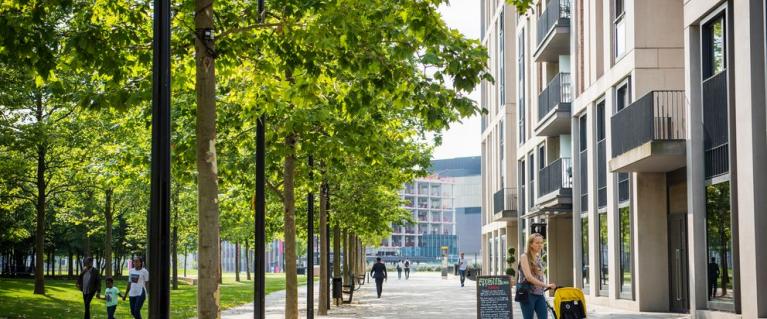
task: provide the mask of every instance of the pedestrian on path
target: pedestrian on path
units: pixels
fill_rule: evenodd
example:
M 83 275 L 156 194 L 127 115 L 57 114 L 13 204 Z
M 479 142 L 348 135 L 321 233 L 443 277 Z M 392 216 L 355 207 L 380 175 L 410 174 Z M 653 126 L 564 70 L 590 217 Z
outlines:
M 526 301 L 520 301 L 520 305 L 524 319 L 533 319 L 534 314 L 540 319 L 547 319 L 547 305 L 544 294 L 546 288 L 554 289 L 557 286 L 553 283 L 547 284 L 544 282 L 543 269 L 543 263 L 540 255 L 543 248 L 544 242 L 543 236 L 535 232 L 528 237 L 526 252 L 520 256 L 520 260 L 519 265 L 521 269 L 516 287 L 517 290 L 526 292 L 527 296 Z
M 381 258 L 377 256 L 376 262 L 373 266 L 370 273 L 373 278 L 375 279 L 377 292 L 377 298 L 381 298 L 383 282 L 387 279 L 387 275 L 386 268 L 385 264 L 381 262 Z
M 461 288 L 462 287 L 464 287 L 464 284 L 466 276 L 467 263 L 464 257 L 464 253 L 462 251 L 460 254 L 458 269 L 460 277 Z
M 149 273 L 143 266 L 143 259 L 140 257 L 134 257 L 133 264 L 134 268 L 129 271 L 129 279 L 127 289 L 126 287 L 127 294 L 122 296 L 124 301 L 126 296 L 128 296 L 130 301 L 130 307 L 132 316 L 136 319 L 142 319 L 141 312 L 146 296 L 146 289 L 149 283 Z
M 97 269 L 93 267 L 93 257 L 86 257 L 83 263 L 84 269 L 78 277 L 76 285 L 77 285 L 78 289 L 82 291 L 84 302 L 84 319 L 90 319 L 90 304 L 95 295 L 100 295 L 100 288 L 101 290 L 99 274 Z
M 404 263 L 404 268 L 405 278 L 406 280 L 409 279 L 410 271 L 410 263 L 409 259 L 406 259 Z
M 398 274 L 398 280 L 401 279 L 402 272 L 403 268 L 403 263 L 400 259 L 396 265 L 396 269 Z
M 108 277 L 105 279 L 106 287 L 105 293 L 105 297 L 107 312 L 107 319 L 115 319 L 114 314 L 115 314 L 118 302 L 118 296 L 123 297 L 123 294 L 120 293 L 118 288 L 114 287 L 113 284 L 114 282 L 112 277 Z
M 709 300 L 715 299 L 717 291 L 717 281 L 720 275 L 720 270 L 715 258 L 711 256 L 711 260 L 708 266 L 708 273 L 709 295 Z

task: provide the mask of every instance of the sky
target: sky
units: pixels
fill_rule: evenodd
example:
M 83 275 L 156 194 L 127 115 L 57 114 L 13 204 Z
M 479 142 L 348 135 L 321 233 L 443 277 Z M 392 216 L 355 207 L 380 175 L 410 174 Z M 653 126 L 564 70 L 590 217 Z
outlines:
M 480 118 L 478 115 L 463 120 L 462 123 L 454 123 L 448 130 L 443 133 L 443 139 L 442 144 L 435 149 L 433 155 L 433 159 L 444 159 L 457 157 L 476 156 L 480 156 L 481 152 L 481 125 Z M 468 38 L 476 39 L 480 39 L 480 6 L 476 0 L 451 0 L 449 5 L 444 5 L 438 8 L 449 28 L 457 29 Z M 479 104 L 479 90 L 475 89 L 469 96 Z

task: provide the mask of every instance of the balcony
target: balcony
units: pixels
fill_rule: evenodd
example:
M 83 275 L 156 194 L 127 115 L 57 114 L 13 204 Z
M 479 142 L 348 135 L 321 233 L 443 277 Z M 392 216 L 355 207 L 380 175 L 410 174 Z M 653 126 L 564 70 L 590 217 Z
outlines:
M 729 135 L 727 91 L 727 83 L 726 72 L 721 72 L 703 81 L 702 85 L 703 97 L 703 114 L 704 148 L 705 178 L 708 179 L 729 173 Z
M 611 119 L 612 137 L 611 135 L 612 159 L 608 162 L 612 172 L 668 172 L 683 167 L 686 162 L 685 140 L 686 136 L 686 123 L 683 91 L 651 91 L 627 107 L 615 114 Z
M 559 73 L 548 83 L 546 88 L 538 95 L 538 121 L 534 132 L 539 136 L 556 136 L 564 134 L 570 134 L 571 116 L 571 106 L 572 98 L 571 79 L 569 73 Z
M 544 11 L 539 15 L 537 23 L 537 47 L 534 56 L 534 62 L 554 62 L 558 61 L 560 55 L 569 55 L 570 49 L 570 25 L 571 9 L 570 0 L 549 0 Z
M 572 199 L 573 173 L 572 160 L 569 158 L 559 158 L 539 171 L 539 177 L 537 205 L 533 207 L 528 215 L 534 216 L 543 214 L 550 215 L 558 215 L 572 212 Z
M 493 202 L 493 221 L 511 221 L 516 219 L 518 210 L 517 197 L 517 188 L 504 188 L 494 193 Z

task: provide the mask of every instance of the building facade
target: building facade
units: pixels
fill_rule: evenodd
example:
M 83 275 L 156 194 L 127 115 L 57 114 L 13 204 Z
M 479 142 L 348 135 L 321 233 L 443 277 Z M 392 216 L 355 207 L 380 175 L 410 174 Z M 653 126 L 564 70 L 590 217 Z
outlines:
M 482 0 L 483 42 L 490 52 L 489 69 L 494 71 L 495 83 L 482 83 L 482 106 L 488 110 L 483 119 L 483 208 L 492 208 L 483 215 L 483 245 L 492 248 L 482 253 L 491 273 L 497 273 L 500 255 L 494 245 L 496 234 L 517 234 L 519 239 L 504 242 L 524 251 L 525 239 L 534 228 L 546 235 L 546 279 L 557 284 L 582 288 L 592 303 L 638 311 L 689 313 L 700 318 L 767 318 L 767 294 L 758 292 L 766 283 L 767 247 L 767 219 L 767 197 L 761 195 L 767 186 L 767 169 L 758 164 L 767 162 L 767 113 L 765 109 L 765 1 L 661 0 L 540 0 L 523 14 L 501 1 Z M 494 217 L 494 198 L 511 198 L 495 195 L 510 184 L 518 205 L 503 226 Z
M 464 253 L 469 263 L 480 262 L 481 250 L 480 240 L 481 224 L 481 156 L 475 156 L 438 160 L 432 160 L 431 172 L 436 175 L 452 179 L 453 183 L 453 204 L 455 211 L 455 222 L 457 241 L 457 250 Z
M 453 204 L 453 192 L 454 182 L 451 178 L 432 175 L 417 179 L 412 183 L 406 184 L 401 192 L 401 196 L 405 203 L 404 208 L 410 211 L 416 224 L 392 225 L 392 234 L 387 238 L 383 240 L 381 246 L 370 252 L 377 255 L 406 257 L 413 261 L 435 262 L 442 253 L 442 247 L 448 247 L 449 254 L 454 256 L 458 254 L 455 220 L 455 210 Z

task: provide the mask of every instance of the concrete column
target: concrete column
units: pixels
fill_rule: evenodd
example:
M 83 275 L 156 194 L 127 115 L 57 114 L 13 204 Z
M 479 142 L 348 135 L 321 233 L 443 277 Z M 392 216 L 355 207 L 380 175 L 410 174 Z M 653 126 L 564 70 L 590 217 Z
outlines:
M 548 244 L 548 255 L 549 281 L 561 286 L 573 286 L 573 273 L 572 269 L 573 261 L 573 241 L 572 218 L 566 217 L 552 218 L 548 220 L 547 240 Z
M 487 274 L 488 270 L 489 263 L 488 260 L 488 252 L 487 241 L 486 237 L 487 237 L 486 233 L 482 233 L 480 237 L 481 243 L 480 242 L 481 256 L 481 260 L 482 268 L 483 268 L 482 275 Z
M 697 310 L 707 309 L 707 282 L 706 221 L 704 160 L 704 136 L 702 118 L 701 86 L 700 29 L 699 25 L 689 25 L 684 33 L 684 38 L 686 50 L 685 59 L 685 89 L 688 101 L 686 108 L 687 120 L 687 137 L 686 152 L 687 156 L 688 204 L 687 218 L 688 226 L 689 275 L 690 287 L 689 291 L 690 307 L 690 313 L 695 314 Z
M 582 262 L 582 255 L 581 238 L 582 234 L 581 227 L 581 191 L 580 184 L 582 178 L 588 178 L 580 175 L 580 158 L 579 154 L 580 144 L 580 130 L 578 117 L 573 117 L 571 121 L 572 133 L 572 140 L 573 142 L 571 155 L 573 166 L 573 183 L 572 188 L 573 214 L 571 226 L 572 232 L 572 242 L 573 260 L 572 267 L 574 286 L 583 289 Z
M 587 109 L 587 122 L 589 126 L 587 130 L 587 138 L 589 144 L 587 148 L 588 167 L 587 171 L 589 180 L 588 181 L 588 216 L 589 258 L 589 276 L 590 280 L 589 285 L 590 286 L 589 295 L 597 298 L 599 289 L 599 234 L 597 224 L 598 220 L 597 209 L 597 187 L 596 142 L 596 114 L 594 105 L 589 105 Z M 608 199 L 611 191 L 611 187 L 608 187 Z M 608 130 L 606 134 L 610 134 Z
M 633 232 L 632 261 L 634 265 L 634 289 L 637 302 L 640 311 L 668 312 L 669 308 L 668 224 L 667 217 L 667 190 L 666 177 L 664 173 L 638 173 L 632 181 L 633 187 L 632 197 L 633 211 Z M 620 245 L 620 240 L 616 244 Z
M 734 29 L 735 70 L 734 88 L 735 94 L 736 150 L 738 225 L 739 246 L 741 311 L 744 318 L 767 317 L 767 294 L 763 291 L 767 285 L 767 274 L 764 270 L 767 263 L 767 216 L 765 212 L 767 205 L 767 171 L 764 166 L 767 162 L 767 142 L 765 116 L 765 64 L 764 2 L 757 0 L 733 1 Z

